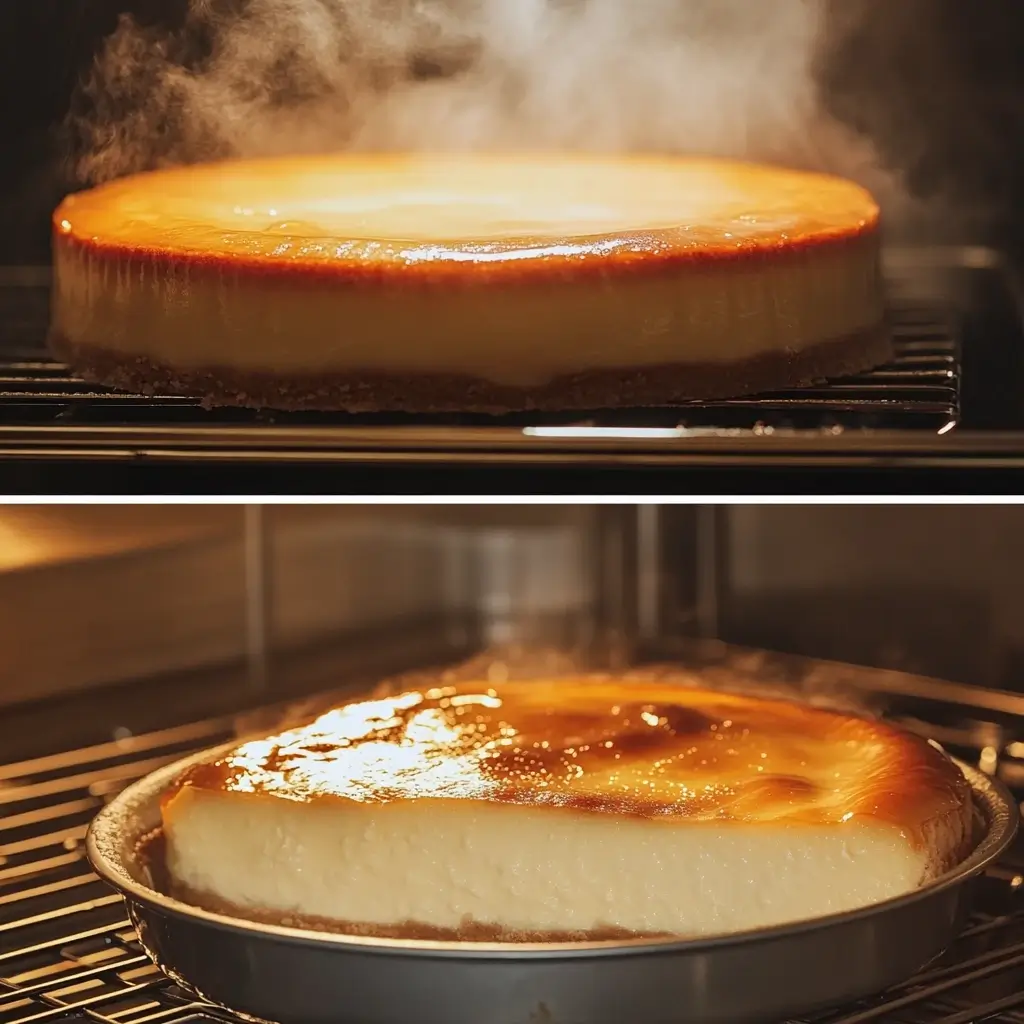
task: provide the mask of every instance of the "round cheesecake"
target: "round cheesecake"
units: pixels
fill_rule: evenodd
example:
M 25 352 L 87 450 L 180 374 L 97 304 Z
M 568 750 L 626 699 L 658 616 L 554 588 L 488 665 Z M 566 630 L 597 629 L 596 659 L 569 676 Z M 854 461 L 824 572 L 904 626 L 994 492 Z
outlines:
M 929 743 L 885 724 L 778 700 L 725 694 L 683 685 L 691 677 L 589 676 L 493 686 L 484 683 L 413 690 L 389 698 L 358 701 L 329 711 L 307 726 L 249 742 L 191 765 L 164 798 L 161 811 L 166 865 L 172 892 L 190 903 L 233 916 L 326 930 L 406 938 L 541 940 L 635 936 L 704 936 L 747 931 L 851 910 L 904 894 L 942 875 L 972 849 L 973 809 L 970 787 L 957 765 Z
M 67 198 L 55 213 L 55 284 L 51 341 L 55 351 L 86 379 L 145 392 L 198 394 L 213 404 L 354 411 L 491 412 L 646 406 L 753 393 L 861 371 L 885 362 L 891 354 L 884 318 L 877 205 L 861 187 L 833 177 L 732 162 L 664 157 L 336 155 L 190 166 L 125 178 Z

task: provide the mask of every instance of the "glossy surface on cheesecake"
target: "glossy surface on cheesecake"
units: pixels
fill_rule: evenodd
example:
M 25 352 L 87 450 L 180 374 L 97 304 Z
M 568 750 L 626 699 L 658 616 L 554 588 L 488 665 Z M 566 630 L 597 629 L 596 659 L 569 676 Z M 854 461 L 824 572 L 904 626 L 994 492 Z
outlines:
M 250 743 L 188 770 L 164 802 L 170 873 L 198 900 L 246 912 L 320 919 L 382 934 L 464 933 L 482 927 L 494 934 L 714 934 L 847 909 L 904 892 L 945 870 L 968 851 L 971 821 L 970 789 L 958 768 L 930 744 L 882 724 L 783 702 L 716 693 L 658 681 L 590 677 L 500 686 L 442 688 L 347 705 L 302 728 Z
M 856 340 L 878 329 L 883 319 L 877 206 L 865 191 L 842 179 L 730 162 L 650 157 L 391 155 L 294 158 L 190 167 L 127 178 L 68 198 L 55 213 L 54 343 L 88 371 L 88 354 L 136 361 L 140 372 L 220 380 L 223 392 L 277 374 L 293 383 L 283 390 L 285 403 L 316 406 L 316 380 L 328 402 L 352 408 L 401 403 L 380 386 L 367 398 L 352 388 L 375 375 L 417 381 L 463 382 L 464 404 L 551 405 L 560 399 L 530 393 L 580 375 L 677 366 L 720 367 Z M 877 345 L 868 353 L 844 353 L 851 370 L 879 361 Z M 563 402 L 572 407 L 584 400 L 563 388 Z M 472 395 L 473 381 L 490 387 L 493 394 Z M 698 372 L 682 392 L 702 390 Z M 614 405 L 614 380 L 601 383 Z
M 357 156 L 230 163 L 174 170 L 121 180 L 67 200 L 56 214 L 58 234 L 101 256 L 132 250 L 141 256 L 194 259 L 196 273 L 216 272 L 219 261 L 235 270 L 333 274 L 358 280 L 401 270 L 404 280 L 433 280 L 438 273 L 504 275 L 515 278 L 558 270 L 571 275 L 609 267 L 652 270 L 674 261 L 734 259 L 846 242 L 873 233 L 879 210 L 867 192 L 842 179 L 720 161 L 642 158 Z
M 897 823 L 916 836 L 929 818 L 962 804 L 968 789 L 962 774 L 938 749 L 881 724 L 790 704 L 677 687 L 645 688 L 634 696 L 618 682 L 560 680 L 481 690 L 438 689 L 356 704 L 327 713 L 307 727 L 264 740 L 251 741 L 221 760 L 193 768 L 179 785 L 241 793 L 255 793 L 298 801 L 338 800 L 380 804 L 417 799 L 483 800 L 621 815 L 695 820 L 779 821 L 840 824 L 861 816 Z

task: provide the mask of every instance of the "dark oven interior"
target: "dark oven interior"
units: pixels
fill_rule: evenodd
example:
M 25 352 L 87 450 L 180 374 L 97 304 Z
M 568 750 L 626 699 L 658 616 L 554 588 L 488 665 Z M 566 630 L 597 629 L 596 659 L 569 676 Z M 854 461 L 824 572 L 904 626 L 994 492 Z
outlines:
M 590 662 L 671 660 L 707 638 L 878 667 L 862 696 L 871 708 L 944 744 L 951 753 L 1000 778 L 1024 800 L 1024 704 L 1018 671 L 1024 646 L 1015 566 L 1022 518 L 1016 509 L 662 508 L 653 506 L 541 508 L 515 509 L 274 508 L 10 510 L 0 524 L 8 571 L 0 575 L 23 609 L 2 627 L 21 642 L 3 644 L 0 791 L 0 1022 L 14 1024 L 51 1020 L 135 1024 L 233 1018 L 186 995 L 153 967 L 139 948 L 121 902 L 92 875 L 82 856 L 85 828 L 98 808 L 131 781 L 185 754 L 254 728 L 275 708 L 323 691 L 353 692 L 391 673 L 464 661 L 484 651 L 558 649 Z M 911 981 L 877 999 L 817 1018 L 822 1021 L 940 1024 L 1024 1020 L 1020 975 L 1024 946 L 1023 857 L 1017 849 L 982 880 L 975 917 L 955 947 Z M 39 611 L 57 586 L 65 597 L 60 632 Z M 801 543 L 801 559 L 785 554 Z
M 150 470 L 174 489 L 208 485 L 207 468 L 274 463 L 281 486 L 340 487 L 338 476 L 315 475 L 327 465 L 401 467 L 410 490 L 419 486 L 408 471 L 441 465 L 506 472 L 610 469 L 711 471 L 717 468 L 823 472 L 887 468 L 902 471 L 1016 466 L 1024 455 L 1024 350 L 1019 262 L 1024 156 L 1015 130 L 1024 98 L 1018 54 L 1024 26 L 1015 5 L 995 2 L 972 5 L 970 19 L 953 0 L 891 5 L 871 0 L 811 3 L 821 23 L 806 75 L 816 103 L 839 130 L 870 145 L 869 172 L 813 132 L 820 159 L 850 174 L 900 176 L 899 199 L 890 207 L 888 269 L 897 357 L 892 365 L 856 379 L 750 400 L 569 417 L 481 418 L 344 417 L 208 411 L 189 400 L 103 392 L 70 377 L 44 350 L 48 313 L 49 212 L 62 195 L 84 182 L 72 158 L 82 143 L 67 114 L 121 117 L 142 99 L 120 79 L 118 100 L 82 97 L 80 87 L 122 14 L 132 14 L 150 41 L 201 77 L 212 42 L 202 32 L 247 6 L 110 0 L 77 6 L 48 1 L 0 14 L 7 80 L 3 131 L 14 159 L 5 160 L 0 288 L 0 452 L 11 457 L 12 488 L 132 487 L 131 474 Z M 718 46 L 724 61 L 737 59 L 755 35 L 749 5 L 678 0 L 699 55 Z M 755 80 L 742 79 L 740 111 L 753 157 L 797 159 L 787 120 L 766 140 L 756 128 L 780 106 Z M 451 54 L 425 58 L 412 50 L 405 66 L 376 74 L 374 89 L 400 78 L 458 75 L 462 63 Z M 270 68 L 281 81 L 277 104 L 304 103 L 310 90 L 293 55 Z M 172 156 L 193 157 L 199 150 L 174 142 L 184 130 L 171 103 L 157 132 Z M 800 2 L 773 0 L 777 23 L 793 15 Z M 189 8 L 215 12 L 197 28 L 187 18 Z M 74 475 L 89 463 L 83 483 Z

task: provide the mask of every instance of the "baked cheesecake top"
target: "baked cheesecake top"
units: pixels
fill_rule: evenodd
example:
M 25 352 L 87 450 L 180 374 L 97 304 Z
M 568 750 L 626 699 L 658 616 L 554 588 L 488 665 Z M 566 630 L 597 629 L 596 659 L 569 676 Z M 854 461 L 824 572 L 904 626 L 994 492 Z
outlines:
M 163 170 L 125 178 L 68 197 L 54 213 L 57 244 L 83 246 L 95 257 L 185 260 L 197 268 L 224 267 L 371 275 L 399 270 L 414 279 L 490 271 L 515 277 L 560 269 L 567 274 L 589 266 L 641 269 L 682 261 L 732 259 L 789 253 L 874 235 L 880 211 L 871 196 L 856 184 L 835 177 L 727 161 L 673 157 L 554 155 L 387 155 L 296 157 L 227 162 Z
M 375 805 L 410 800 L 483 800 L 657 819 L 834 824 L 870 817 L 902 828 L 912 840 L 919 840 L 930 822 L 967 806 L 971 789 L 958 767 L 930 743 L 883 723 L 783 701 L 704 690 L 668 681 L 587 676 L 515 684 L 441 687 L 348 704 L 325 713 L 308 725 L 267 738 L 247 741 L 223 756 L 188 768 L 173 790 L 186 787 L 311 802 L 334 799 Z

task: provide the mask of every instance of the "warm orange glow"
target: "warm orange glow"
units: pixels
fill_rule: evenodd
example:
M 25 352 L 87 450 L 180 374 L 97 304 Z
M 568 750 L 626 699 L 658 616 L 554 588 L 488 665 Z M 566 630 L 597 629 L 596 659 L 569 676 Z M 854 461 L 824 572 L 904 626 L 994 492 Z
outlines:
M 55 217 L 60 232 L 95 244 L 130 245 L 170 252 L 211 252 L 276 262 L 402 261 L 406 262 L 526 260 L 622 252 L 657 239 L 669 250 L 733 250 L 835 235 L 841 237 L 873 225 L 879 213 L 873 200 L 858 186 L 836 178 L 732 162 L 682 158 L 551 156 L 339 156 L 237 162 L 171 170 L 123 179 L 67 199 Z
M 230 529 L 237 520 L 237 512 L 229 508 L 114 507 L 97 505 L 72 507 L 10 506 L 0 510 L 0 572 L 31 569 L 58 563 L 69 563 L 194 540 Z

